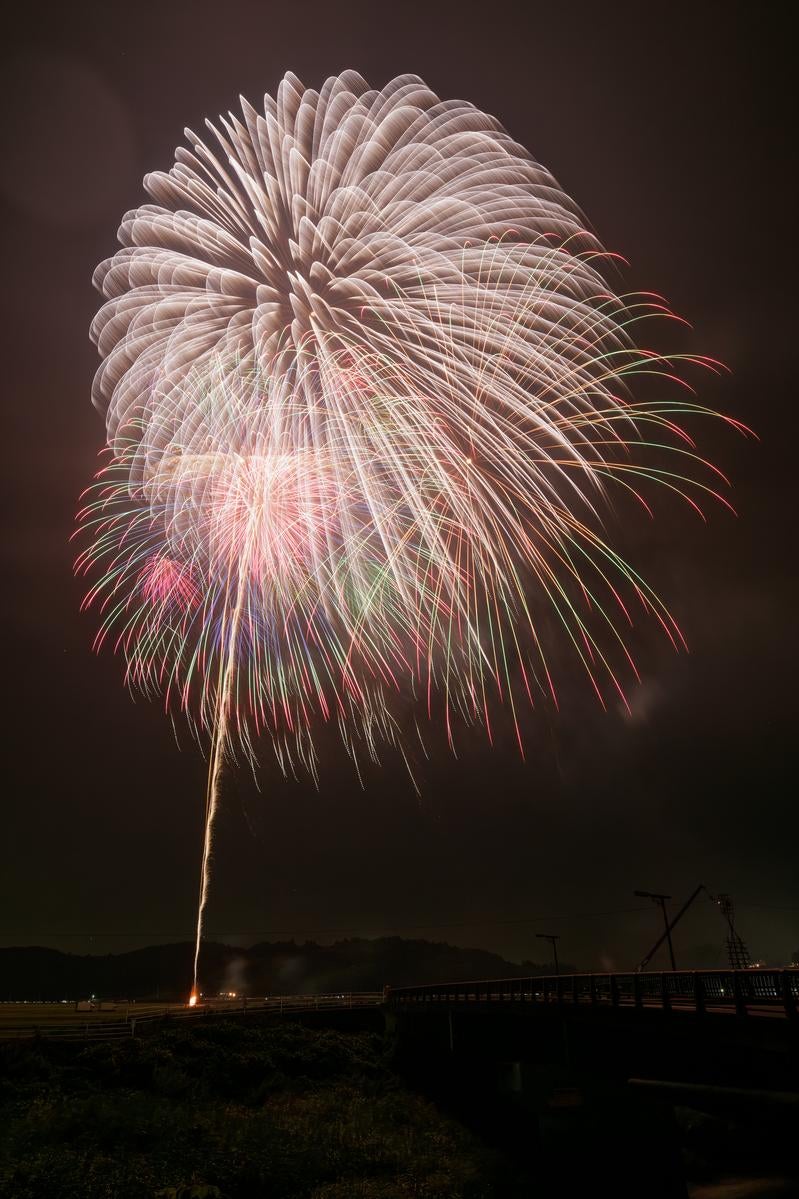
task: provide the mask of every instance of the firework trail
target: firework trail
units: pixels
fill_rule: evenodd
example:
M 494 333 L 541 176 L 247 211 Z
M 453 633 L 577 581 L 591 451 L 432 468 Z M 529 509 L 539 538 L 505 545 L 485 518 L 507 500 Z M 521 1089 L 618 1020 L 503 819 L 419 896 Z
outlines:
M 203 846 L 195 943 L 192 996 L 196 998 L 198 989 L 198 972 L 204 915 L 207 902 L 210 877 L 210 859 L 214 822 L 218 804 L 221 773 L 224 760 L 224 747 L 227 739 L 233 681 L 237 660 L 236 645 L 240 627 L 244 590 L 244 580 L 241 573 L 238 580 L 236 601 L 229 623 L 229 629 L 223 630 L 223 641 L 225 646 L 210 760 L 207 787 Z
M 636 346 L 635 327 L 652 316 L 673 317 L 657 295 L 614 295 L 600 272 L 610 261 L 553 178 L 491 118 L 464 101 L 441 101 L 415 76 L 401 76 L 378 92 L 351 71 L 313 91 L 289 73 L 259 112 L 247 102 L 212 126 L 209 144 L 190 132 L 171 169 L 145 177 L 150 202 L 124 215 L 118 250 L 93 277 L 105 300 L 91 328 L 101 359 L 92 398 L 107 420 L 107 461 L 85 498 L 78 529 L 87 539 L 76 566 L 92 580 L 85 602 L 101 612 L 97 645 L 110 640 L 125 658 L 127 683 L 183 712 L 210 755 L 195 963 L 195 986 L 221 772 L 238 753 L 254 761 L 256 739 L 267 734 L 282 770 L 317 769 L 314 729 L 333 722 L 356 763 L 387 742 L 405 751 L 400 722 L 409 699 L 454 742 L 456 725 L 482 724 L 492 738 L 492 711 L 503 705 L 519 733 L 519 705 L 555 700 L 549 626 L 556 625 L 601 701 L 621 696 L 634 665 L 622 635 L 640 613 L 652 615 L 675 644 L 681 634 L 662 602 L 601 536 L 612 482 L 648 506 L 640 488 L 658 483 L 692 503 L 718 493 L 719 472 L 697 454 L 680 414 L 706 412 L 679 377 L 679 360 Z M 642 375 L 655 387 L 653 400 L 637 399 L 630 387 Z

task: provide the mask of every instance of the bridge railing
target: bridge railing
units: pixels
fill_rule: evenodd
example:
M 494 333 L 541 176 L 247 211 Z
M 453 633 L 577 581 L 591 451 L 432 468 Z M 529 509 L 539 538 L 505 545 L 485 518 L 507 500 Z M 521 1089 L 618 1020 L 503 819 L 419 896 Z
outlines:
M 796 1018 L 799 1004 L 799 969 L 757 969 L 739 970 L 674 971 L 645 973 L 597 973 L 484 980 L 387 989 L 386 1003 L 394 1008 L 458 1005 L 535 1005 L 564 1004 L 611 1008 L 654 1008 L 692 1011 L 701 1015 L 707 1012 L 732 1012 L 738 1015 L 775 1015 Z

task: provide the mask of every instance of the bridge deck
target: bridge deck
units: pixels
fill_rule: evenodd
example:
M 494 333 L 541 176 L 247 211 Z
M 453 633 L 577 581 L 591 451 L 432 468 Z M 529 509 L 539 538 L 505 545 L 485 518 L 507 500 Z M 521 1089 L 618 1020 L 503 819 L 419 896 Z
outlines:
M 742 970 L 685 971 L 649 973 L 599 973 L 486 980 L 388 989 L 386 1000 L 390 1008 L 427 1010 L 454 1005 L 476 1007 L 531 1007 L 556 1004 L 580 1007 L 685 1012 L 702 1015 L 731 1015 L 795 1020 L 799 1010 L 799 969 L 757 969 Z

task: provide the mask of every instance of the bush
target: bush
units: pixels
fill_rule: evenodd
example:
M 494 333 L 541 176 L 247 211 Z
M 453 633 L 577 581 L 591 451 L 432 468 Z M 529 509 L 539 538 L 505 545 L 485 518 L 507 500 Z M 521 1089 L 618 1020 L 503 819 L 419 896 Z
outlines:
M 147 1039 L 79 1046 L 10 1044 L 3 1050 L 5 1086 L 0 1095 L 0 1195 L 15 1199 L 277 1199 L 489 1199 L 499 1193 L 500 1162 L 459 1125 L 443 1117 L 433 1105 L 404 1089 L 385 1063 L 382 1041 L 373 1035 L 311 1030 L 296 1024 L 250 1025 L 211 1023 L 165 1030 Z

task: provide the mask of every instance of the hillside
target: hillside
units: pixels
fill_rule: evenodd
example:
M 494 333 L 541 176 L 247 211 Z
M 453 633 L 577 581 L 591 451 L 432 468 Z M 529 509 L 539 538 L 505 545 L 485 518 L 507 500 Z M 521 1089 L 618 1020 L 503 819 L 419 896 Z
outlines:
M 258 944 L 246 949 L 211 942 L 203 945 L 200 974 L 203 991 L 212 994 L 222 990 L 245 991 L 251 995 L 380 990 L 387 984 L 396 986 L 547 972 L 547 967 L 528 962 L 517 964 L 484 950 L 455 947 L 444 943 L 390 937 L 373 939 L 346 939 L 329 946 L 291 941 Z M 75 999 L 92 994 L 101 997 L 172 1000 L 184 999 L 192 970 L 193 946 L 189 942 L 148 947 L 124 953 L 99 956 L 69 954 L 39 946 L 0 948 L 0 1001 Z

